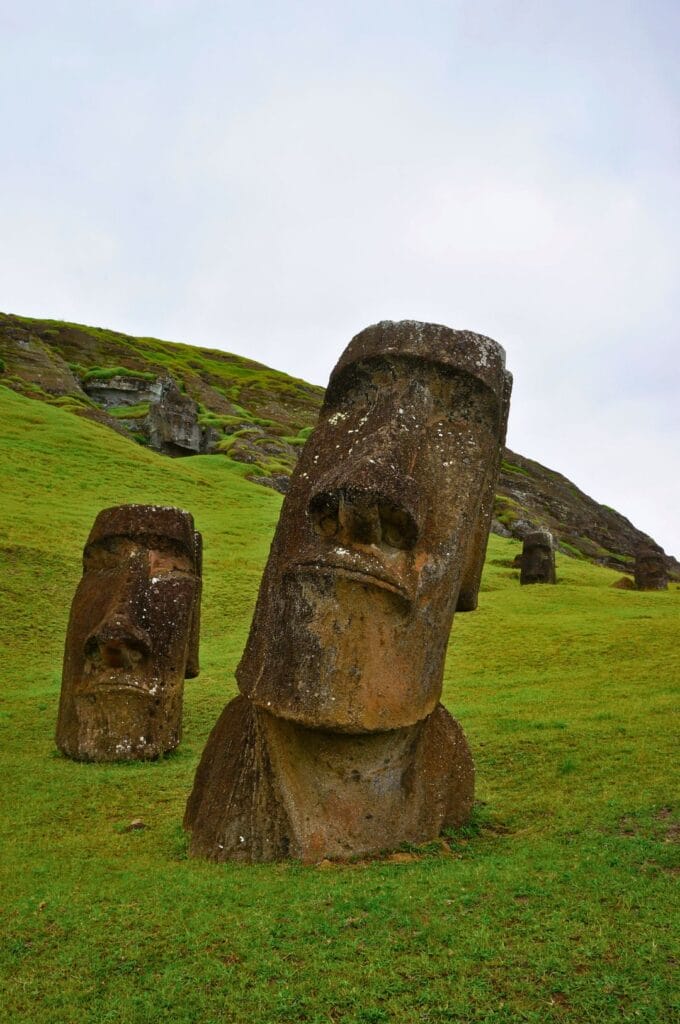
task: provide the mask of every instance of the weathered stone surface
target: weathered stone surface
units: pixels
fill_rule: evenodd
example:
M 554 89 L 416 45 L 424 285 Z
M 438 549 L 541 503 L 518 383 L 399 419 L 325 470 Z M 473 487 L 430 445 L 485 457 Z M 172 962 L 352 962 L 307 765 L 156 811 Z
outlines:
M 5 366 L 6 373 L 30 381 L 48 395 L 72 395 L 80 392 L 79 383 L 72 371 L 59 353 L 54 353 L 44 341 L 29 325 L 25 325 L 17 318 L 9 318 L 0 314 L 0 358 Z
M 524 539 L 523 548 L 520 565 L 520 584 L 524 585 L 529 584 L 543 583 L 556 584 L 554 543 L 550 531 L 539 530 L 528 533 Z
M 105 378 L 93 377 L 83 382 L 83 389 L 86 394 L 105 409 L 116 408 L 123 406 L 132 406 L 147 402 L 156 402 L 160 400 L 162 389 L 162 383 L 161 379 L 149 380 L 139 376 L 118 374 L 112 377 Z
M 198 404 L 191 398 L 181 392 L 172 378 L 162 380 L 159 399 L 150 405 L 147 420 L 147 426 L 150 446 L 164 454 L 177 456 L 197 454 L 207 449 L 206 431 L 198 422 Z
M 97 517 L 84 550 L 82 578 L 74 596 L 66 640 L 56 743 L 63 753 L 77 760 L 98 761 L 153 759 L 175 748 L 180 741 L 184 678 L 198 675 L 201 577 L 201 538 L 189 513 L 180 509 L 126 504 L 103 510 Z
M 635 554 L 635 565 L 634 576 L 636 590 L 665 590 L 668 586 L 668 574 L 666 566 L 666 558 L 663 549 L 657 545 L 651 543 L 637 547 Z
M 497 458 L 489 467 L 486 480 L 480 500 L 479 515 L 470 545 L 456 608 L 458 612 L 475 611 L 478 605 L 478 597 L 490 529 L 492 522 L 496 489 L 501 462 L 504 450 L 512 386 L 512 375 L 506 372 L 504 382 L 502 414 L 499 432 Z
M 210 738 L 199 767 L 184 823 L 193 830 L 192 852 L 212 858 L 272 859 L 290 854 L 308 860 L 353 856 L 435 837 L 444 825 L 463 822 L 471 807 L 473 790 L 472 760 L 460 728 L 439 704 L 447 641 L 462 582 L 486 541 L 479 526 L 505 427 L 509 389 L 502 348 L 490 339 L 433 324 L 381 322 L 354 337 L 332 374 L 318 425 L 305 447 L 291 479 L 260 590 L 249 639 L 236 675 L 243 696 L 228 706 Z
M 440 705 L 424 720 L 406 728 L 360 735 L 311 730 L 263 711 L 241 695 L 228 704 L 208 740 L 185 815 L 185 826 L 193 830 L 192 854 L 215 860 L 272 861 L 290 856 L 310 863 L 326 858 L 339 859 L 379 852 L 404 842 L 421 843 L 430 840 L 447 827 L 458 827 L 468 819 L 473 803 L 474 769 L 469 747 L 458 722 Z

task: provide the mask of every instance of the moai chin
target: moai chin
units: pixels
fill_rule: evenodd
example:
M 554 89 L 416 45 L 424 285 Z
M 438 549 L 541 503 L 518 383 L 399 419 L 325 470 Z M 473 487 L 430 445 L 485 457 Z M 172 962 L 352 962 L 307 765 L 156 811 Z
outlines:
M 425 842 L 468 819 L 473 801 L 473 762 L 462 729 L 439 702 L 448 637 L 461 586 L 480 552 L 479 524 L 506 421 L 510 387 L 502 348 L 489 338 L 436 325 L 409 321 L 379 323 L 354 337 L 332 373 L 318 424 L 305 447 L 290 482 L 260 589 L 249 638 L 236 676 L 242 694 L 226 706 L 205 747 L 185 815 L 193 854 L 216 860 L 266 861 L 291 856 L 307 862 L 374 853 L 408 842 Z
M 83 574 L 73 599 L 66 640 L 56 740 L 58 748 L 72 759 L 88 761 L 120 761 L 156 758 L 174 749 L 180 741 L 184 679 L 198 675 L 202 545 L 190 514 L 180 509 L 143 505 L 122 505 L 103 510 L 96 518 L 83 553 Z
M 668 573 L 663 549 L 657 545 L 650 542 L 639 546 L 635 552 L 634 576 L 636 590 L 665 590 L 668 586 Z
M 529 533 L 524 537 L 520 568 L 520 584 L 524 585 L 528 584 L 545 583 L 556 584 L 555 554 L 552 534 L 546 530 L 537 530 Z

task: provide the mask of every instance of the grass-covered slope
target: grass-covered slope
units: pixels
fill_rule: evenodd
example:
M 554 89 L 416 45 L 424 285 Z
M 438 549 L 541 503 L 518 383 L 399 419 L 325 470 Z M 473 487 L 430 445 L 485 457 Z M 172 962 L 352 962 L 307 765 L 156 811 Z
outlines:
M 478 612 L 455 619 L 443 699 L 465 728 L 476 758 L 478 802 L 472 826 L 443 843 L 373 863 L 307 869 L 292 863 L 254 868 L 189 861 L 180 822 L 195 768 L 209 730 L 234 689 L 233 672 L 243 644 L 281 498 L 242 479 L 244 468 L 216 455 L 170 461 L 104 428 L 0 387 L 0 568 L 2 818 L 0 1020 L 15 1022 L 229 1024 L 475 1022 L 669 1022 L 674 1020 L 678 855 L 671 692 L 679 677 L 680 590 L 643 594 L 611 588 L 617 573 L 558 556 L 559 586 L 521 588 L 510 564 L 518 542 L 492 536 Z M 157 764 L 88 765 L 68 762 L 53 745 L 65 627 L 85 537 L 99 508 L 126 501 L 178 504 L 192 511 L 206 541 L 201 675 L 185 687 L 185 738 L 177 754 Z M 141 817 L 146 829 L 127 831 Z
M 198 423 L 213 432 L 212 447 L 229 460 L 249 465 L 252 476 L 289 475 L 296 461 L 296 454 L 316 420 L 324 390 L 244 357 L 225 352 L 150 338 L 135 337 L 107 329 L 50 320 L 41 320 L 0 313 L 0 381 L 20 393 L 100 422 L 148 444 L 142 421 L 149 411 L 148 402 L 135 408 L 102 409 L 87 393 L 89 384 L 123 375 L 147 381 L 170 376 L 198 405 Z M 120 417 L 129 417 L 137 423 L 127 423 Z

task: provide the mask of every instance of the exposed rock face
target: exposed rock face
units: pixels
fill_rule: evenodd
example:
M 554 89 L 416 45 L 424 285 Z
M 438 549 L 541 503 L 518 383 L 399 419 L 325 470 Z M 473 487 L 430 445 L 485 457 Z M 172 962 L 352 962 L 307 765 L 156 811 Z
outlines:
M 135 421 L 119 418 L 117 422 L 146 436 L 150 447 L 164 454 L 172 456 L 182 456 L 205 453 L 211 450 L 216 440 L 211 429 L 203 426 L 198 422 L 199 404 L 189 396 L 182 393 L 170 375 L 149 380 L 139 376 L 119 374 L 108 378 L 90 378 L 82 385 L 88 396 L 105 410 L 148 405 L 148 415 L 143 419 Z
M 98 761 L 153 759 L 177 747 L 181 736 L 183 678 L 198 675 L 201 579 L 201 535 L 194 530 L 192 515 L 179 509 L 152 506 L 128 505 L 104 509 L 97 517 L 84 550 L 83 575 L 73 600 L 66 641 L 56 742 L 61 752 L 77 760 Z
M 356 335 L 334 368 L 318 423 L 293 473 L 263 578 L 247 646 L 236 674 L 242 695 L 226 707 L 205 748 L 184 821 L 192 831 L 191 853 L 213 859 L 269 860 L 288 855 L 308 861 L 374 853 L 405 841 L 422 842 L 467 819 L 473 800 L 473 762 L 461 728 L 439 703 L 447 641 L 461 586 L 482 548 L 480 520 L 489 514 L 483 503 L 496 467 L 510 393 L 502 348 L 488 338 L 435 325 L 409 321 L 380 323 Z
M 520 566 L 520 584 L 524 585 L 528 584 L 545 583 L 556 584 L 555 557 L 552 535 L 547 531 L 533 531 L 525 536 L 524 540 Z
M 92 378 L 84 382 L 83 389 L 87 395 L 105 409 L 116 408 L 123 406 L 132 406 L 147 402 L 157 402 L 161 399 L 162 387 L 162 381 L 158 379 L 150 381 L 133 375 L 118 375 L 106 379 Z
M 5 318 L 0 314 L 0 356 L 8 374 L 37 385 L 47 394 L 57 396 L 76 394 L 80 392 L 79 382 L 61 355 L 52 351 L 38 335 L 19 319 Z
M 665 590 L 668 586 L 668 576 L 663 549 L 653 544 L 642 545 L 636 550 L 635 569 L 634 577 L 636 590 Z
M 182 394 L 172 378 L 166 378 L 161 383 L 159 400 L 150 404 L 147 424 L 150 446 L 166 455 L 177 456 L 204 453 L 210 448 L 210 432 L 198 424 L 198 404 L 188 396 Z

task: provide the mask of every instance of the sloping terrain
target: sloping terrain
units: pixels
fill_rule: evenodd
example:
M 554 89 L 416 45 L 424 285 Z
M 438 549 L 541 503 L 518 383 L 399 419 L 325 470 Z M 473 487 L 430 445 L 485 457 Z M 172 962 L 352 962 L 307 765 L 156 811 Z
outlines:
M 99 422 L 136 441 L 170 455 L 217 454 L 247 467 L 248 478 L 283 492 L 301 447 L 315 424 L 324 390 L 242 357 L 219 351 L 145 338 L 137 338 L 100 328 L 0 314 L 0 379 L 8 388 Z M 636 546 L 650 539 L 619 513 L 595 502 L 560 474 L 507 449 L 504 457 L 495 508 L 494 533 L 521 538 L 534 527 L 549 527 L 563 553 L 631 573 Z M 668 570 L 680 579 L 680 563 L 668 556 Z
M 679 848 L 674 690 L 679 673 L 680 588 L 651 594 L 612 588 L 618 573 L 558 554 L 558 586 L 521 588 L 511 562 L 521 546 L 513 539 L 491 537 L 478 612 L 456 617 L 446 668 L 443 699 L 465 728 L 475 757 L 477 805 L 471 826 L 423 849 L 406 849 L 385 861 L 305 868 L 293 863 L 249 867 L 189 861 L 180 821 L 201 750 L 224 704 L 235 692 L 234 679 L 281 500 L 279 494 L 244 480 L 249 467 L 218 455 L 168 459 L 103 426 L 0 386 L 0 653 L 0 769 L 4 783 L 0 795 L 0 1020 L 20 1024 L 215 1024 L 326 1024 L 452 1024 L 585 1024 L 614 1021 L 654 1024 L 675 1019 Z M 201 675 L 186 685 L 184 738 L 177 754 L 157 763 L 94 765 L 70 763 L 55 751 L 54 737 L 65 629 L 86 535 L 99 508 L 124 501 L 178 504 L 192 511 L 205 542 Z

